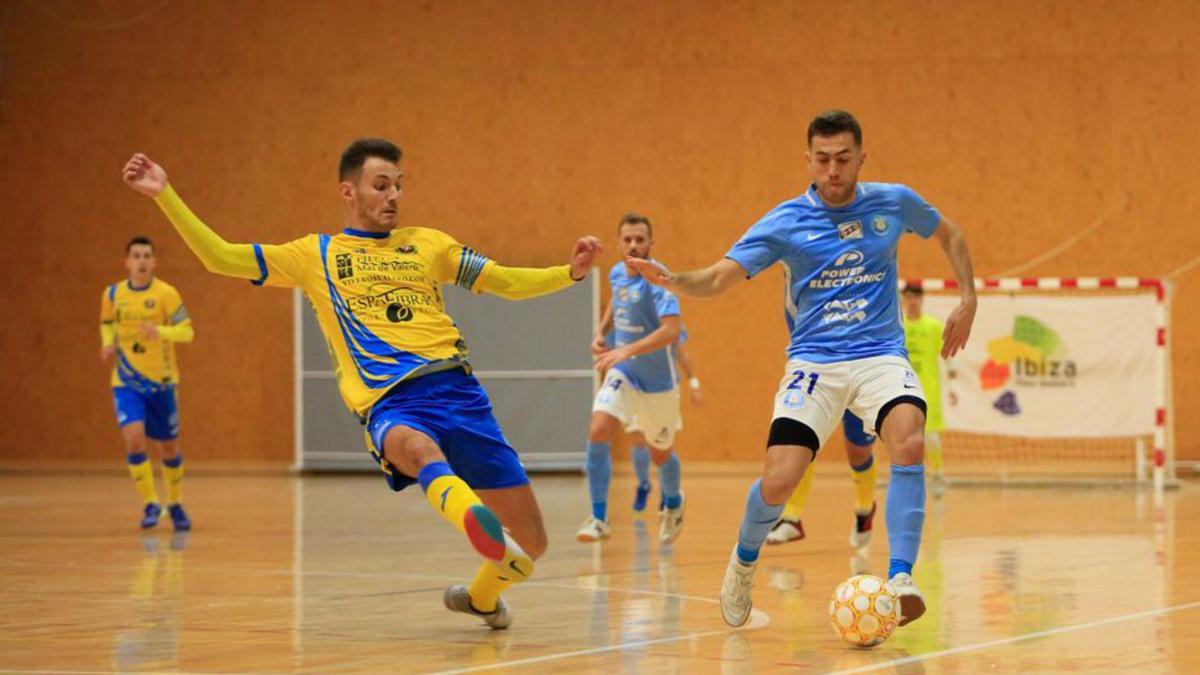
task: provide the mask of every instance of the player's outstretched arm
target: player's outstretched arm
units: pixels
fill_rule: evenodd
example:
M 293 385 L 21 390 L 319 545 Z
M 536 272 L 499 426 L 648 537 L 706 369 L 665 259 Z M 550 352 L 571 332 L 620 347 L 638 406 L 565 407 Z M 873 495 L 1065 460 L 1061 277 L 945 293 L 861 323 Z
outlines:
M 944 218 L 939 224 L 933 235 L 941 246 L 952 266 L 960 289 L 961 302 L 950 314 L 945 323 L 941 356 L 945 358 L 952 357 L 965 346 L 970 334 L 977 306 L 973 267 L 964 235 L 958 227 Z
M 547 268 L 522 268 L 508 267 L 493 263 L 489 265 L 478 286 L 478 290 L 513 300 L 527 299 L 556 292 L 584 279 L 589 273 L 596 257 L 603 249 L 598 237 L 584 236 L 576 242 L 569 264 Z
M 262 273 L 252 246 L 248 244 L 232 244 L 224 240 L 193 213 L 169 184 L 165 170 L 142 153 L 137 153 L 125 164 L 122 174 L 124 181 L 131 189 L 153 198 L 188 246 L 197 256 L 208 270 L 214 273 L 248 279 L 258 279 Z
M 676 274 L 672 273 L 664 266 L 654 261 L 627 257 L 626 262 L 637 270 L 649 282 L 668 289 L 679 294 L 701 297 L 712 296 L 722 293 L 741 279 L 746 278 L 746 270 L 738 263 L 728 258 L 724 258 L 705 268 Z

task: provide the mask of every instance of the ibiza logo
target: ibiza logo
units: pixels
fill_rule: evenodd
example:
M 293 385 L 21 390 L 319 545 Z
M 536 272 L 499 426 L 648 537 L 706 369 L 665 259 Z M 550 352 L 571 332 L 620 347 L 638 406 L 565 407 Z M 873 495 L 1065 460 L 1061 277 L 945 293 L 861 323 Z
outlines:
M 417 253 L 417 248 L 415 244 L 409 244 L 400 246 L 395 249 L 397 253 L 410 255 Z
M 855 220 L 837 225 L 839 240 L 858 239 L 863 239 L 863 226 L 861 220 Z
M 888 228 L 888 221 L 882 216 L 875 216 L 872 222 L 872 226 L 874 231 L 879 234 L 882 234 L 886 232 Z
M 341 280 L 354 276 L 352 257 L 349 253 L 342 253 L 335 256 L 335 261 L 338 279 Z

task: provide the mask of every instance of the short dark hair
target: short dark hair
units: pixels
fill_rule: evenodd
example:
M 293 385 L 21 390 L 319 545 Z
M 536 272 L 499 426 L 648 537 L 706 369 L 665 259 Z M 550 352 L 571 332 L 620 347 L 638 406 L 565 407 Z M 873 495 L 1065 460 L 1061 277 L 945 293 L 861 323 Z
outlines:
M 146 236 L 141 235 L 133 237 L 127 244 L 126 249 L 126 255 L 129 255 L 133 246 L 138 245 L 145 245 L 150 247 L 153 252 L 154 248 L 153 240 Z
M 634 212 L 630 212 L 623 215 L 618 224 L 618 234 L 623 226 L 628 225 L 632 225 L 643 224 L 647 227 L 648 235 L 653 236 L 653 227 L 649 218 L 641 214 Z
M 810 146 L 814 136 L 830 136 L 849 131 L 852 135 L 857 145 L 862 146 L 862 129 L 856 118 L 849 112 L 835 109 L 822 112 L 811 121 L 807 132 L 807 139 Z
M 366 160 L 371 157 L 377 157 L 398 164 L 402 156 L 402 151 L 397 145 L 385 139 L 377 138 L 361 138 L 351 143 L 342 154 L 339 163 L 339 181 L 346 180 L 348 176 L 361 170 Z
M 923 296 L 924 294 L 923 286 L 916 284 L 905 284 L 905 285 L 901 292 L 906 295 Z

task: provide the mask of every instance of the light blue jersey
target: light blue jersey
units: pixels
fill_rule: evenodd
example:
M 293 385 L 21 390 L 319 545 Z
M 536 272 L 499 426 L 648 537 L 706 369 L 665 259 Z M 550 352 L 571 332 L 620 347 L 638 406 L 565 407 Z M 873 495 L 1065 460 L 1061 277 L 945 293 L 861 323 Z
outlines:
M 614 332 L 614 345 L 619 347 L 635 342 L 652 333 L 660 327 L 664 317 L 681 315 L 678 300 L 671 292 L 648 283 L 641 275 L 628 275 L 624 262 L 615 264 L 609 275 L 612 297 Z M 639 390 L 648 393 L 670 391 L 678 385 L 678 376 L 675 365 L 675 346 L 673 344 L 655 351 L 635 357 L 614 366 Z
M 941 219 L 938 211 L 906 185 L 881 183 L 858 183 L 855 201 L 839 209 L 825 206 L 812 185 L 803 195 L 778 205 L 750 229 L 726 256 L 743 266 L 751 278 L 779 260 L 785 266 L 786 316 L 790 334 L 789 357 L 822 364 L 888 355 L 907 357 L 897 290 L 897 250 L 900 237 L 909 230 L 926 239 L 934 233 Z

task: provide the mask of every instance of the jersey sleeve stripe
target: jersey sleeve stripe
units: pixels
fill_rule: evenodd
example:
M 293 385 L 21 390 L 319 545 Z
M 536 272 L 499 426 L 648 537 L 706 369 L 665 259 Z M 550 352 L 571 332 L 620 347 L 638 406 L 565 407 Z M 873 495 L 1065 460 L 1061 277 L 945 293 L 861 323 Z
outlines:
M 108 298 L 111 303 L 115 300 L 115 294 L 117 289 L 117 285 L 115 283 L 109 286 L 108 293 Z
M 258 286 L 262 286 L 267 279 L 269 274 L 262 248 L 260 244 L 253 244 L 252 246 L 261 276 L 257 279 L 251 281 L 252 284 Z

